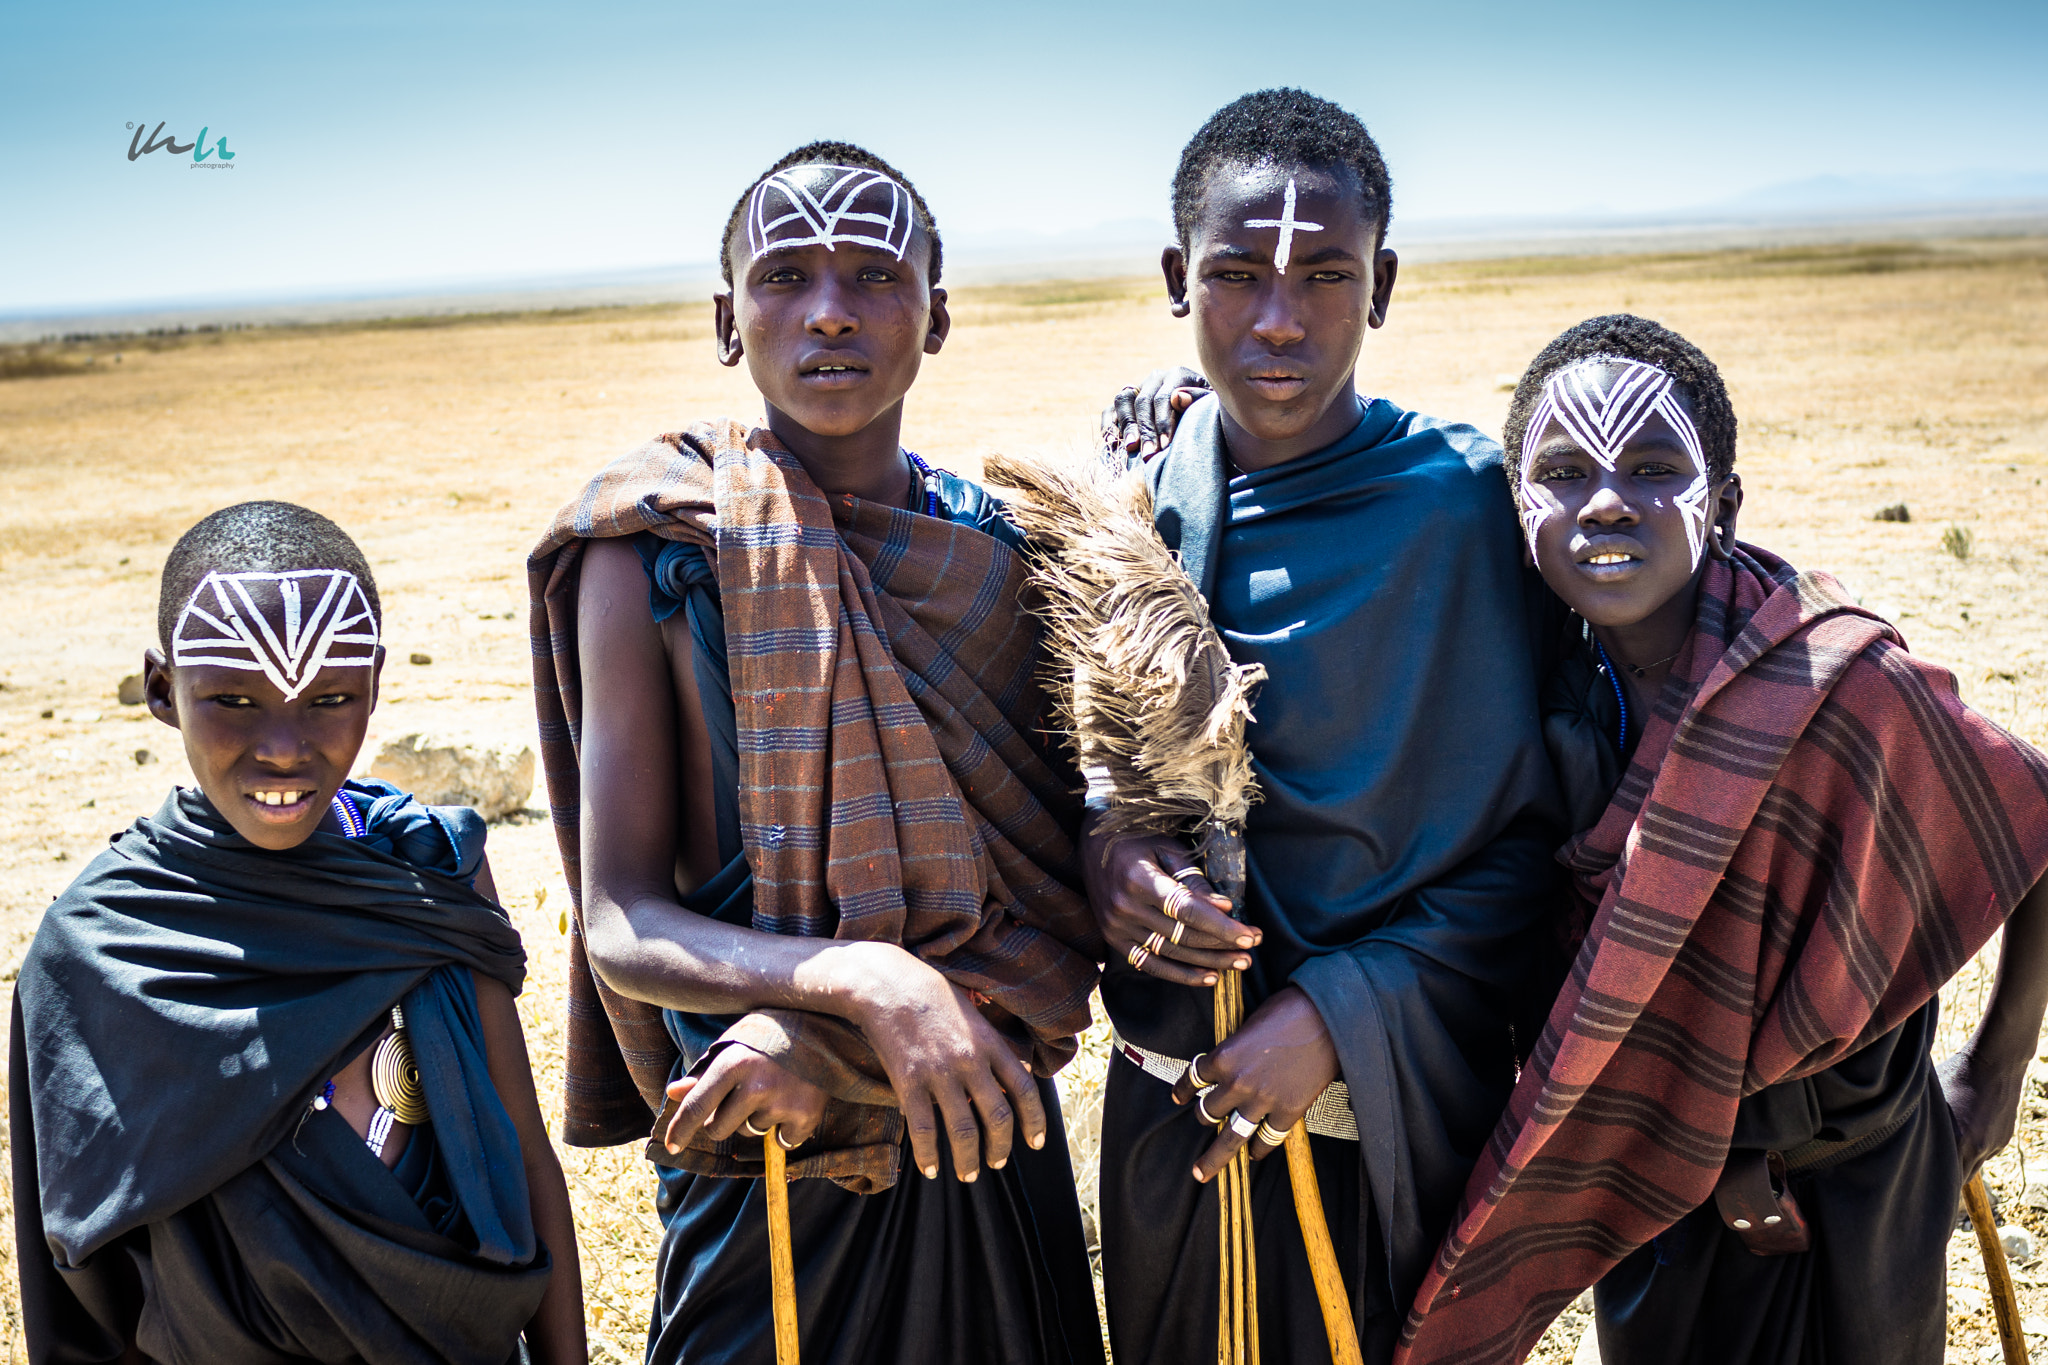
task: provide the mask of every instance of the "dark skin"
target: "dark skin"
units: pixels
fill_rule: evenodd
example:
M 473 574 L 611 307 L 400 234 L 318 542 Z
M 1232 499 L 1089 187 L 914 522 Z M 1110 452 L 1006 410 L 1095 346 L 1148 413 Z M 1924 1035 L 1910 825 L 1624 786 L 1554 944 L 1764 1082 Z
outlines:
M 1705 560 L 1694 566 L 1676 496 L 1695 476 L 1688 455 L 1661 417 L 1653 417 L 1624 447 L 1610 472 L 1555 426 L 1528 434 L 1528 481 L 1556 507 L 1537 531 L 1533 560 L 1552 590 L 1587 621 L 1615 663 L 1657 661 L 1639 681 L 1628 667 L 1619 670 L 1634 714 L 1646 714 L 1692 627 Z M 1937 1068 L 1956 1127 L 1962 1164 L 1972 1173 L 2012 1139 L 2028 1061 L 2033 1059 L 2048 998 L 2048 878 L 2026 894 L 2007 921 L 1994 987 L 1984 1018 L 1965 1046 Z M 1742 494 L 1738 475 L 1710 484 L 1708 554 L 1725 558 L 1732 550 Z
M 153 716 L 180 731 L 191 770 L 208 799 L 238 833 L 260 848 L 278 851 L 296 847 L 317 831 L 343 833 L 330 804 L 360 752 L 376 697 L 384 651 L 374 667 L 327 667 L 295 698 L 289 698 L 262 674 L 214 666 L 173 665 L 154 647 L 145 656 L 145 699 Z M 538 1105 L 523 1033 L 510 989 L 494 979 L 472 974 L 484 1036 L 487 1068 L 518 1134 L 535 1228 L 553 1258 L 553 1274 L 525 1336 L 536 1360 L 551 1364 L 587 1361 L 579 1256 L 565 1180 Z M 364 1137 L 377 1106 L 370 1078 L 371 1047 L 339 1063 L 332 1107 Z M 410 1139 L 411 1126 L 395 1125 L 381 1155 L 387 1167 L 395 1165 Z M 476 890 L 496 899 L 488 863 L 477 874 Z
M 1363 414 L 1355 372 L 1365 332 L 1384 324 L 1398 271 L 1396 253 L 1379 246 L 1381 224 L 1367 209 L 1360 184 L 1350 170 L 1266 164 L 1222 169 L 1210 180 L 1188 244 L 1166 248 L 1161 261 L 1173 312 L 1195 322 L 1198 353 L 1221 401 L 1224 438 L 1232 462 L 1245 471 L 1270 468 L 1328 446 L 1352 430 Z M 1083 855 L 1090 901 L 1110 947 L 1123 954 L 1172 917 L 1188 921 L 1182 945 L 1146 959 L 1143 972 L 1192 987 L 1213 985 L 1216 969 L 1248 967 L 1261 933 L 1227 918 L 1231 905 L 1198 876 L 1183 893 L 1170 875 L 1190 862 L 1184 843 L 1166 838 L 1101 839 L 1092 828 L 1084 834 Z M 1302 991 L 1287 986 L 1262 1003 L 1231 1038 L 1198 1060 L 1206 1114 L 1221 1121 L 1230 1111 L 1285 1132 L 1340 1073 L 1336 1050 L 1322 1017 Z M 1162 448 L 1199 375 L 1174 370 L 1153 376 L 1144 395 L 1126 389 L 1105 415 L 1105 434 L 1147 454 Z M 1248 1143 L 1225 1126 L 1193 1167 L 1196 1180 L 1208 1182 Z M 1280 229 L 1248 223 L 1283 218 L 1288 180 L 1296 187 L 1294 217 L 1320 226 L 1295 232 L 1284 274 L 1277 263 Z M 1195 1101 L 1197 1078 L 1184 1075 L 1173 1091 L 1177 1104 Z M 1278 1148 L 1254 1137 L 1250 1156 L 1260 1160 Z
M 787 937 L 718 922 L 683 909 L 678 898 L 717 872 L 709 739 L 696 689 L 689 632 L 681 613 L 659 626 L 651 619 L 645 573 L 630 544 L 600 540 L 587 548 L 579 586 L 579 647 L 587 693 L 583 739 L 585 924 L 591 961 L 615 990 L 664 1007 L 716 1014 L 782 1007 L 832 1015 L 859 1027 L 882 1062 L 905 1116 L 915 1166 L 929 1179 L 938 1176 L 942 1141 L 961 1180 L 1005 1166 L 1017 1136 L 1035 1150 L 1045 1142 L 1046 1118 L 1036 1083 L 1018 1048 L 983 1018 L 969 994 L 898 945 Z M 770 249 L 757 256 L 735 242 L 735 289 L 716 298 L 718 359 L 730 366 L 744 360 L 766 403 L 769 425 L 823 491 L 907 505 L 917 485 L 899 442 L 903 400 L 925 355 L 938 353 L 950 327 L 944 292 L 928 280 L 929 242 L 919 229 L 900 260 L 886 251 L 847 244 Z M 775 1061 L 743 1046 L 727 1045 L 701 1071 L 668 1088 L 677 1105 L 662 1140 L 677 1152 L 700 1132 L 717 1139 L 778 1125 L 785 1142 L 798 1146 L 815 1132 L 828 1096 Z

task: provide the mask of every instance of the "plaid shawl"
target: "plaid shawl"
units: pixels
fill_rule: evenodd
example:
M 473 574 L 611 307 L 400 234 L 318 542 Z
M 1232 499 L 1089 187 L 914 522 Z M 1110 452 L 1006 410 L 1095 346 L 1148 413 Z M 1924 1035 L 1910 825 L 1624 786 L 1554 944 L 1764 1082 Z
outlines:
M 1038 631 L 1020 599 L 1027 577 L 1018 556 L 975 528 L 846 496 L 828 498 L 768 431 L 727 422 L 660 437 L 610 465 L 561 511 L 529 561 L 537 709 L 552 812 L 578 922 L 572 937 L 565 1140 L 583 1146 L 645 1138 L 678 1054 L 655 1007 L 615 994 L 591 971 L 583 943 L 579 852 L 581 695 L 576 630 L 578 569 L 585 540 L 648 532 L 712 549 L 724 610 L 738 732 L 741 830 L 754 881 L 753 927 L 767 932 L 899 943 L 983 1000 L 990 1021 L 1029 1045 L 1034 1070 L 1049 1077 L 1073 1055 L 1097 973 L 1100 939 L 1075 881 L 1074 799 L 1027 738 L 1040 719 Z M 861 1190 L 894 1182 L 903 1124 L 883 1070 L 857 1030 L 836 1018 L 768 1009 L 744 1017 L 724 1038 L 757 1047 L 835 1095 L 824 1126 L 789 1174 L 827 1176 Z M 758 1174 L 759 1151 L 708 1143 L 684 1164 L 716 1174 Z
M 1693 631 L 1605 816 L 1562 852 L 1595 914 L 1536 1051 L 1468 1185 L 1458 1217 L 1412 1307 L 1400 1359 L 1414 1363 L 1520 1361 L 1558 1312 L 1605 1271 L 1709 1197 L 1725 1163 L 1740 1098 L 1779 1081 L 1819 1072 L 1895 1028 L 1970 959 L 2048 867 L 2048 758 L 1964 707 L 1948 672 L 1911 656 L 1892 627 L 1854 604 L 1827 574 L 1802 573 L 1749 546 L 1730 564 L 1710 563 Z

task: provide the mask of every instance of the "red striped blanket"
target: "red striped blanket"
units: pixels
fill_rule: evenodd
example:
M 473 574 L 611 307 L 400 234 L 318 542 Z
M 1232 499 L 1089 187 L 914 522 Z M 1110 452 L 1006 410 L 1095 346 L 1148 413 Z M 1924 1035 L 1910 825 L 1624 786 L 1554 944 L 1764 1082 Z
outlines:
M 1800 572 L 1749 546 L 1730 564 L 1709 564 L 1693 634 L 1606 815 L 1564 850 L 1585 901 L 1597 906 L 1568 981 L 1412 1309 L 1399 1359 L 1413 1363 L 1520 1361 L 1560 1310 L 1608 1269 L 1709 1197 L 1727 1156 L 1739 1098 L 1776 1082 L 1820 1071 L 1897 1026 L 1965 964 L 2048 867 L 2048 758 L 1963 706 L 1949 672 L 1911 656 L 1892 627 L 1853 603 L 1830 576 Z
M 1069 824 L 1076 804 L 1027 738 L 1040 717 L 1038 631 L 1023 602 L 1025 568 L 1011 551 L 975 528 L 847 496 L 827 498 L 769 431 L 721 422 L 662 437 L 611 464 L 562 510 L 529 562 L 537 703 L 554 823 L 578 917 L 571 954 L 566 1140 L 586 1146 L 646 1138 L 676 1053 L 655 1007 L 616 995 L 590 971 L 581 936 L 578 741 L 583 708 L 574 616 L 583 542 L 646 531 L 711 547 L 716 560 L 738 723 L 740 824 L 754 879 L 754 927 L 773 933 L 897 942 L 987 1001 L 991 1019 L 1030 1044 L 1037 1073 L 1048 1076 L 1072 1056 L 1096 976 L 1097 933 L 1077 882 Z M 863 1190 L 893 1183 L 901 1126 L 875 1056 L 844 1022 L 789 1010 L 750 1014 L 729 1035 L 762 1047 L 867 1118 L 829 1117 L 791 1175 L 826 1175 Z M 691 1167 L 740 1174 L 723 1153 Z M 830 1153 L 832 1132 L 850 1134 L 851 1149 Z

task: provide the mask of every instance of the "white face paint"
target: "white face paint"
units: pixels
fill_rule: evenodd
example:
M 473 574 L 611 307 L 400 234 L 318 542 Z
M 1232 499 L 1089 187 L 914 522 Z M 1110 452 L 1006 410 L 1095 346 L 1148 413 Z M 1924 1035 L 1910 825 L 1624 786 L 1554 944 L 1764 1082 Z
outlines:
M 291 701 L 327 667 L 372 667 L 380 637 L 376 618 L 357 577 L 346 570 L 323 569 L 280 573 L 208 573 L 178 618 L 171 643 L 173 664 L 202 665 L 263 672 Z
M 1706 546 L 1709 478 L 1697 430 L 1677 397 L 1675 380 L 1663 370 L 1641 362 L 1596 355 L 1576 362 L 1550 375 L 1525 430 L 1520 475 L 1523 527 L 1533 558 L 1539 529 L 1552 514 L 1562 511 L 1561 504 L 1533 478 L 1536 449 L 1553 424 L 1606 469 L 1612 473 L 1624 447 L 1652 416 L 1661 416 L 1677 436 L 1690 461 L 1694 479 L 1675 499 L 1685 525 L 1692 567 L 1697 568 Z
M 757 256 L 772 247 L 823 245 L 830 251 L 840 244 L 865 245 L 885 250 L 901 260 L 908 245 L 914 222 L 914 203 L 907 189 L 890 177 L 870 169 L 830 165 L 802 165 L 775 172 L 756 185 L 746 214 L 749 250 Z
M 1275 268 L 1280 275 L 1285 275 L 1291 252 L 1292 238 L 1297 231 L 1312 232 L 1325 230 L 1322 224 L 1295 218 L 1297 191 L 1295 178 L 1290 177 L 1286 183 L 1283 199 L 1282 216 L 1277 219 L 1246 219 L 1244 226 L 1248 228 L 1279 228 L 1279 237 L 1274 259 Z

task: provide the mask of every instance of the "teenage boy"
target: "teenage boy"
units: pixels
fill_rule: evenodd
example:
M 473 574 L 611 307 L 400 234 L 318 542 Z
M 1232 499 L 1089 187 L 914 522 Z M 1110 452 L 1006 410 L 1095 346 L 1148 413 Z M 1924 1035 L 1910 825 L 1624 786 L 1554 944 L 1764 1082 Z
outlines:
M 1013 531 L 977 486 L 928 467 L 899 445 L 904 394 L 949 333 L 938 233 L 921 198 L 899 172 L 858 146 L 817 142 L 782 157 L 739 198 L 721 248 L 730 290 L 715 299 L 719 360 L 746 365 L 767 406 L 766 424 L 702 423 L 624 456 L 562 510 L 530 563 L 544 756 L 568 881 L 581 898 L 572 962 L 569 1140 L 589 1144 L 645 1139 L 657 1108 L 663 1238 L 648 1360 L 764 1362 L 774 1359 L 762 1140 L 772 1132 L 788 1156 L 798 1312 L 807 1360 L 836 1362 L 1099 1362 L 1101 1331 L 1051 1074 L 1073 1054 L 1102 950 L 1078 883 L 1070 784 L 1038 752 L 1037 631 L 1017 595 L 1026 582 Z
M 1681 337 L 1639 317 L 1592 318 L 1551 342 L 1522 377 L 1506 420 L 1506 465 L 1534 563 L 1576 617 L 1550 721 L 1568 772 L 1596 777 L 1588 825 L 1564 849 L 1582 910 L 1576 963 L 1415 1311 L 1411 1360 L 1519 1361 L 1562 1306 L 1595 1281 L 1601 1356 L 1611 1365 L 1935 1363 L 1944 1358 L 1945 1252 L 1963 1179 L 2009 1139 L 2048 992 L 2048 759 L 1961 704 L 1951 673 L 1910 655 L 1893 627 L 1851 601 L 1836 582 L 1736 540 L 1735 416 L 1715 365 Z M 2004 922 L 2006 932 L 1990 1006 L 1967 1046 L 1937 1069 L 1930 1059 L 1938 990 Z
M 28 1358 L 34 1362 L 456 1362 L 501 1365 L 524 1357 L 565 1365 L 586 1359 L 576 1242 L 564 1180 L 539 1112 L 513 997 L 524 979 L 525 952 L 495 898 L 475 811 L 425 807 L 383 782 L 348 780 L 374 706 L 382 658 L 379 594 L 359 549 L 333 522 L 292 504 L 258 501 L 214 512 L 178 541 L 163 569 L 158 648 L 145 657 L 145 694 L 152 714 L 179 730 L 197 783 L 116 837 L 46 913 L 19 973 L 11 1027 L 10 1096 L 16 1235 Z
M 1218 112 L 1186 146 L 1173 185 L 1177 242 L 1162 259 L 1173 312 L 1194 320 L 1198 350 L 1215 392 L 1186 411 L 1168 449 L 1148 467 L 1160 533 L 1199 586 L 1234 660 L 1265 665 L 1250 743 L 1263 796 L 1247 823 L 1249 878 L 1241 925 L 1230 922 L 1175 840 L 1085 841 L 1082 862 L 1111 959 L 1102 994 L 1119 1037 L 1105 1102 L 1102 1165 L 1103 1264 L 1113 1351 L 1123 1365 L 1208 1359 L 1216 1348 L 1217 1202 L 1206 1183 L 1250 1140 L 1265 1360 L 1330 1359 L 1282 1162 L 1267 1161 L 1283 1133 L 1306 1114 L 1327 1214 L 1368 1361 L 1388 1360 L 1405 1310 L 1515 1079 L 1518 1009 L 1536 953 L 1530 932 L 1556 905 L 1551 853 L 1562 834 L 1537 708 L 1540 585 L 1515 553 L 1513 509 L 1498 487 L 1498 446 L 1477 433 L 1358 395 L 1355 372 L 1364 335 L 1385 322 L 1398 262 L 1383 243 L 1391 201 L 1382 155 L 1354 115 L 1298 90 L 1249 94 Z M 1208 982 L 1226 966 L 1245 968 L 1246 1022 L 1228 1042 L 1212 1048 Z

